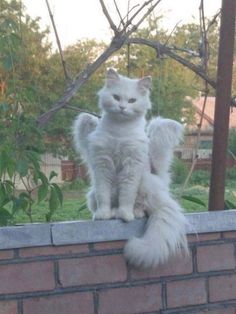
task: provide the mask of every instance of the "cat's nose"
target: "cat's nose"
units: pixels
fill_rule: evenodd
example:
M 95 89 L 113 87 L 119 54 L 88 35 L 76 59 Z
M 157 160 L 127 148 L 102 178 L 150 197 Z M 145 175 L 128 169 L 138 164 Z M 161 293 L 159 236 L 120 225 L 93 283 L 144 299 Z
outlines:
M 119 107 L 122 111 L 126 109 L 126 107 L 122 105 L 119 105 Z

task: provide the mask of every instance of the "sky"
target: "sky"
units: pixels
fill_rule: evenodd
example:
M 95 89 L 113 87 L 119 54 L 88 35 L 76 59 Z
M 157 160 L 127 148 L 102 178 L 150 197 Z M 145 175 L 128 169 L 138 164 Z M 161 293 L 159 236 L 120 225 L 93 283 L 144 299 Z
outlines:
M 99 0 L 48 0 L 52 11 L 59 35 L 62 46 L 62 48 L 75 43 L 79 40 L 87 38 L 94 38 L 107 41 L 110 39 L 112 34 L 105 16 L 103 15 Z M 181 24 L 194 21 L 199 22 L 199 8 L 200 0 L 162 0 L 156 9 L 156 15 L 163 15 L 164 17 L 162 23 L 164 28 L 166 28 L 171 32 L 177 23 Z M 49 16 L 47 9 L 45 0 L 23 0 L 27 13 L 33 18 L 40 16 L 41 18 L 40 24 L 43 30 L 47 26 L 51 28 L 50 39 L 53 43 L 53 47 L 56 48 L 56 43 Z M 221 0 L 204 0 L 205 14 L 208 17 L 212 17 L 221 6 Z M 114 9 L 113 0 L 105 0 L 104 2 L 108 5 L 109 13 L 111 13 L 114 20 L 116 19 L 116 13 Z M 124 16 L 127 11 L 127 0 L 116 0 L 117 3 Z M 138 3 L 143 3 L 145 0 L 130 0 L 130 5 L 131 7 Z

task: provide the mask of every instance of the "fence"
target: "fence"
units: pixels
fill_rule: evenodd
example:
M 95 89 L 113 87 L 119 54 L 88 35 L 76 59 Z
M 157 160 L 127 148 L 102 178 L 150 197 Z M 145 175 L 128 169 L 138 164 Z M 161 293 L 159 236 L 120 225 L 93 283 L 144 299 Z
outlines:
M 46 224 L 33 224 L 22 226 L 0 228 L 0 314 L 7 314 L 109 314 L 178 314 L 183 313 L 236 314 L 236 262 L 235 258 L 236 242 L 236 210 L 219 212 L 209 212 L 186 215 L 191 225 L 188 230 L 188 238 L 190 250 L 190 255 L 186 258 L 178 257 L 154 270 L 141 271 L 126 265 L 122 255 L 124 240 L 134 235 L 140 235 L 143 231 L 145 220 L 139 219 L 127 224 L 118 220 L 77 222 Z

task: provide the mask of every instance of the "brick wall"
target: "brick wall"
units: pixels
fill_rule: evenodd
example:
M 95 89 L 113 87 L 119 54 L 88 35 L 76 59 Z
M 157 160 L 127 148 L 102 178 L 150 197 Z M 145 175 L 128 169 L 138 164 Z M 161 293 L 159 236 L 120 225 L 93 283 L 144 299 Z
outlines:
M 123 258 L 122 252 L 125 241 L 104 241 L 97 243 L 89 241 L 82 244 L 52 245 L 39 246 L 41 241 L 27 247 L 27 243 L 22 242 L 23 236 L 18 234 L 19 243 L 13 242 L 16 248 L 6 249 L 6 243 L 11 247 L 11 240 L 1 243 L 1 239 L 7 236 L 10 240 L 16 229 L 0 228 L 0 248 L 4 246 L 0 251 L 0 314 L 155 314 L 181 313 L 236 314 L 236 210 L 230 217 L 230 221 L 235 218 L 233 222 L 235 229 L 231 231 L 201 232 L 197 236 L 193 234 L 188 235 L 190 253 L 189 257 L 178 257 L 154 270 L 141 271 L 127 266 Z M 103 227 L 110 224 L 115 225 L 119 222 L 100 222 L 99 226 Z M 190 220 L 198 220 L 193 229 L 198 229 L 199 218 L 195 215 Z M 96 226 L 95 221 L 84 225 Z M 227 220 L 225 216 L 221 223 L 222 227 Z M 43 225 L 43 235 L 45 241 L 45 225 Z M 77 223 L 80 231 L 83 223 Z M 66 230 L 73 229 L 70 223 Z M 33 241 L 27 233 L 29 243 Z M 39 231 L 37 231 L 38 240 L 40 240 Z M 34 226 L 37 230 L 40 225 Z M 126 223 L 123 228 L 128 228 Z M 86 238 L 90 238 L 89 232 Z

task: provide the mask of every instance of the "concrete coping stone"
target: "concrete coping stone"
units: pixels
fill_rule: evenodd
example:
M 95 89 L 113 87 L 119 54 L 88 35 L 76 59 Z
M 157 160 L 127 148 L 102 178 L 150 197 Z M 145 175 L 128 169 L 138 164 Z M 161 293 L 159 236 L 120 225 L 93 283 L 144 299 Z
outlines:
M 125 223 L 120 220 L 80 221 L 60 222 L 56 223 L 40 224 L 41 223 L 20 225 L 0 228 L 0 250 L 18 248 L 43 246 L 52 245 L 56 246 L 61 245 L 79 244 L 86 243 L 126 240 L 134 236 L 141 236 L 144 230 L 146 222 L 146 219 L 137 219 L 129 223 Z M 200 233 L 206 233 L 230 231 L 236 231 L 236 210 L 227 210 L 225 211 L 219 211 L 195 213 L 189 213 L 185 215 L 189 222 L 187 229 L 187 234 Z

